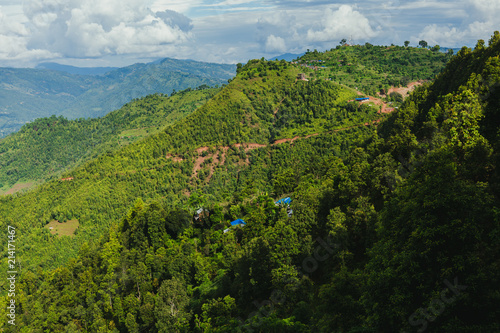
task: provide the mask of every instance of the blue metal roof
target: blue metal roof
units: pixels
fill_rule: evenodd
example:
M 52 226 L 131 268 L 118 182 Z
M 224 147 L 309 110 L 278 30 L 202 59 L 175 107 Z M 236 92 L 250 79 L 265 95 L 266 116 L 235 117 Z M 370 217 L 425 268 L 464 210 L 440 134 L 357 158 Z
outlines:
M 355 98 L 356 102 L 357 101 L 369 100 L 369 97 L 365 97 L 361 98 Z
M 237 219 L 233 221 L 232 220 L 231 225 L 234 226 L 242 224 L 245 225 L 247 224 L 241 219 Z
M 292 199 L 290 197 L 286 197 L 286 198 L 281 199 L 275 202 L 275 204 L 285 204 L 289 205 L 291 203 Z

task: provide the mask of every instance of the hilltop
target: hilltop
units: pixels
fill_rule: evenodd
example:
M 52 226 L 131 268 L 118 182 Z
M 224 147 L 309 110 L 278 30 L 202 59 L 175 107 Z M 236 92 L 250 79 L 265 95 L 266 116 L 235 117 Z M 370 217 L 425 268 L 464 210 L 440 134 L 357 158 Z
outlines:
M 90 75 L 77 75 L 55 70 L 20 68 L 0 68 L 0 136 L 4 136 L 12 132 L 19 130 L 22 125 L 38 118 L 62 115 L 69 119 L 99 117 L 119 108 L 126 103 L 133 99 L 156 93 L 170 94 L 174 91 L 179 91 L 204 85 L 214 86 L 223 84 L 234 75 L 235 65 L 205 63 L 188 60 L 178 60 L 167 58 L 161 61 L 148 64 L 135 64 L 130 66 L 109 71 L 100 76 Z
M 452 55 L 421 48 L 397 46 L 378 46 L 367 43 L 365 45 L 339 46 L 326 52 L 310 51 L 296 61 L 311 78 L 318 78 L 329 79 L 359 90 L 366 94 L 374 96 L 381 94 L 386 96 L 390 87 L 405 87 L 411 82 L 422 80 L 424 81 L 433 80 L 449 60 Z
M 185 205 L 191 193 L 202 190 L 213 203 L 230 200 L 234 194 L 244 192 L 273 191 L 274 172 L 289 172 L 268 159 L 285 152 L 280 148 L 288 143 L 273 144 L 289 135 L 305 137 L 314 134 L 308 142 L 295 141 L 294 146 L 327 140 L 330 153 L 343 154 L 342 142 L 360 139 L 372 130 L 364 125 L 382 117 L 378 108 L 347 102 L 356 96 L 356 92 L 327 81 L 308 82 L 296 81 L 297 69 L 284 62 L 251 61 L 227 86 L 194 112 L 159 131 L 140 140 L 104 154 L 60 176 L 71 181 L 52 180 L 21 196 L 0 198 L 0 213 L 3 221 L 9 222 L 14 215 L 20 228 L 25 231 L 23 244 L 37 244 L 37 250 L 31 249 L 32 261 L 26 258 L 25 266 L 39 265 L 49 267 L 71 257 L 70 249 L 61 250 L 70 244 L 74 252 L 85 241 L 99 236 L 124 214 L 130 203 L 138 197 L 162 200 L 172 206 Z M 73 218 L 80 220 L 80 227 L 72 242 L 67 239 L 43 241 L 47 235 L 43 226 L 53 219 L 61 221 Z M 147 109 L 158 97 L 142 100 L 141 110 Z M 314 113 L 304 107 L 304 101 L 314 107 Z M 302 159 L 307 157 L 299 150 L 295 154 Z M 267 162 L 251 163 L 256 158 Z M 127 114 L 126 108 L 115 116 Z M 269 172 L 263 173 L 264 168 L 269 168 Z M 336 131 L 342 129 L 342 134 Z
M 145 112 L 143 116 L 148 116 L 154 124 L 144 124 L 140 127 L 113 116 L 106 117 L 101 120 L 86 120 L 80 119 L 76 122 L 68 122 L 60 118 L 39 119 L 23 127 L 19 133 L 0 142 L 0 192 L 11 193 L 31 187 L 50 177 L 54 176 L 77 165 L 91 156 L 95 157 L 100 153 L 105 152 L 109 153 L 124 144 L 120 130 L 129 130 L 124 137 L 139 138 L 145 136 L 146 132 L 152 133 L 172 121 L 160 123 L 153 117 L 161 117 L 162 112 L 158 112 L 164 105 L 151 99 L 152 106 L 145 102 L 140 102 L 141 108 L 158 110 L 154 112 Z M 340 48 L 322 53 L 316 51 L 307 53 L 300 58 L 298 67 L 293 66 L 312 80 L 332 80 L 330 73 L 338 72 L 337 62 L 320 59 L 345 58 L 345 53 L 356 59 L 355 64 L 365 69 L 373 68 L 374 57 L 387 58 L 403 58 L 414 53 L 413 61 L 417 63 L 412 70 L 412 78 L 420 81 L 407 84 L 409 88 L 402 86 L 393 87 L 388 90 L 388 96 L 373 93 L 368 104 L 379 106 L 382 113 L 391 112 L 407 96 L 406 92 L 430 77 L 443 62 L 446 56 L 438 56 L 422 50 L 409 48 L 390 48 L 370 46 Z M 181 62 L 171 59 L 164 59 L 148 65 L 137 65 L 113 71 L 107 70 L 104 77 L 110 77 L 125 84 L 141 83 L 141 76 L 159 76 L 166 67 L 169 71 L 187 72 L 199 76 L 216 74 L 200 63 L 187 61 Z M 295 125 L 284 130 L 280 124 L 270 132 L 274 140 L 325 132 L 332 129 L 330 116 L 325 115 L 304 127 L 293 118 L 287 119 L 287 122 L 292 121 Z M 356 93 L 362 95 L 375 90 L 376 86 L 384 85 L 394 74 L 406 71 L 405 67 L 397 63 L 378 70 L 380 75 L 374 76 L 367 72 L 366 76 L 371 78 L 366 93 L 357 88 Z M 95 97 L 97 87 L 90 93 L 82 93 L 81 99 L 88 98 L 87 104 Z M 282 105 L 289 108 L 288 113 L 296 113 L 296 106 L 288 105 L 289 101 L 283 98 Z M 41 135 L 40 128 L 47 129 L 47 124 L 51 124 L 49 133 Z M 350 74 L 355 82 L 361 73 Z M 265 77 L 266 73 L 259 70 L 255 75 Z M 183 108 L 179 103 L 168 109 Z M 349 72 L 357 67 L 350 63 Z M 191 106 L 200 106 L 202 103 L 191 103 Z M 187 102 L 195 97 L 186 97 Z M 142 85 L 136 89 L 146 89 Z M 306 103 L 302 107 L 312 107 Z M 348 106 L 348 110 L 353 110 L 353 106 Z M 65 112 L 72 111 L 70 106 Z M 108 133 L 102 138 L 102 132 Z M 142 135 L 130 135 L 137 132 Z M 118 89 L 120 94 L 126 93 Z M 351 100 L 357 96 L 352 95 Z M 126 112 L 127 106 L 122 112 Z
M 127 104 L 124 108 L 101 119 L 70 121 L 60 118 L 41 119 L 24 127 L 18 134 L 6 139 L 1 146 L 2 180 L 5 190 L 16 184 L 15 189 L 53 177 L 51 181 L 34 191 L 13 200 L 4 199 L 4 216 L 7 222 L 11 211 L 22 201 L 21 224 L 37 221 L 42 226 L 53 219 L 69 220 L 76 216 L 83 222 L 72 248 L 76 250 L 82 241 L 101 233 L 125 211 L 128 202 L 137 197 L 154 198 L 170 201 L 172 205 L 184 205 L 191 193 L 203 190 L 213 203 L 230 200 L 235 193 L 257 193 L 261 191 L 275 192 L 276 179 L 291 177 L 299 171 L 292 172 L 288 167 L 267 162 L 268 175 L 264 176 L 261 164 L 253 165 L 251 156 L 258 156 L 268 150 L 282 154 L 281 144 L 291 143 L 296 147 L 330 140 L 325 149 L 336 156 L 345 154 L 352 142 L 362 140 L 383 117 L 381 110 L 382 101 L 373 99 L 370 103 L 353 102 L 360 92 L 327 80 L 300 81 L 297 76 L 304 68 L 281 61 L 268 62 L 253 60 L 238 70 L 238 77 L 218 93 L 187 92 L 170 97 L 155 95 Z M 188 115 L 209 98 L 213 98 L 194 113 Z M 48 201 L 38 202 L 37 197 L 50 197 Z M 259 187 L 251 181 L 252 177 L 259 179 Z M 145 139 L 125 147 L 124 145 L 141 138 Z M 106 208 L 111 203 L 115 207 L 112 212 Z M 309 155 L 312 159 L 317 148 L 313 148 Z M 297 156 L 304 160 L 303 153 L 296 151 Z M 161 121 L 167 114 L 175 116 Z M 278 188 L 291 188 L 285 184 L 281 184 Z M 71 251 L 65 251 L 64 257 L 69 257 Z M 56 179 L 72 179 L 62 183 Z M 34 237 L 31 231 L 26 237 Z

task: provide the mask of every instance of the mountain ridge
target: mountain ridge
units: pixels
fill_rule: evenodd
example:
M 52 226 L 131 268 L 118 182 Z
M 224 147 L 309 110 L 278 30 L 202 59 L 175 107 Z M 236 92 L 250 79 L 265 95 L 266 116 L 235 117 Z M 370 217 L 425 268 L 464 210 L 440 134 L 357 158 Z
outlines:
M 45 69 L 54 70 L 70 74 L 83 75 L 102 75 L 110 71 L 118 69 L 120 67 L 81 67 L 61 64 L 53 62 L 46 62 L 40 63 L 34 69 Z
M 41 117 L 56 116 L 62 115 L 70 119 L 94 117 L 102 116 L 109 112 L 119 108 L 130 100 L 155 93 L 169 94 L 173 92 L 205 85 L 212 86 L 226 84 L 227 80 L 234 76 L 235 65 L 227 65 L 178 60 L 167 58 L 156 64 L 137 64 L 113 70 L 97 76 L 87 75 L 74 75 L 63 72 L 44 69 L 28 69 L 0 68 L 0 135 L 4 136 L 9 133 L 16 131 L 25 123 Z

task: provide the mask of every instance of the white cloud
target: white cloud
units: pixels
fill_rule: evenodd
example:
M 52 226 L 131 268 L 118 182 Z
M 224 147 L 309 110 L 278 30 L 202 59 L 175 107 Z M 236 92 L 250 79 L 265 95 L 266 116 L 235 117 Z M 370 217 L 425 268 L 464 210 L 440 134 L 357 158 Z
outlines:
M 7 65 L 22 64 L 28 62 L 32 59 L 42 59 L 54 56 L 51 52 L 39 49 L 29 50 L 26 47 L 26 42 L 30 32 L 26 27 L 26 26 L 4 14 L 1 6 L 0 9 L 0 60 L 4 61 Z
M 275 35 L 271 35 L 267 37 L 265 48 L 267 53 L 278 52 L 285 52 L 286 50 L 286 46 L 285 41 L 283 38 L 274 36 Z
M 156 12 L 157 11 L 171 10 L 174 11 L 185 14 L 185 15 L 189 14 L 190 10 L 199 6 L 203 4 L 203 0 L 155 0 L 151 5 L 151 9 Z
M 166 44 L 174 44 L 184 42 L 192 36 L 189 31 L 192 27 L 189 19 L 181 14 L 171 11 L 165 11 L 158 13 L 154 13 L 140 0 L 32 0 L 25 5 L 24 11 L 34 29 L 27 45 L 29 49 L 43 49 L 71 57 L 97 57 L 109 54 L 121 54 L 145 52 L 156 52 Z
M 478 39 L 486 39 L 496 30 L 498 30 L 498 18 L 500 15 L 500 2 L 497 0 L 467 0 L 464 5 L 467 6 L 469 15 L 459 24 L 447 24 L 449 25 L 430 24 L 424 27 L 418 35 L 418 39 L 424 39 L 431 45 L 435 44 L 460 47 L 464 45 L 474 45 Z
M 3 9 L 0 5 L 0 35 L 9 36 L 14 36 L 23 37 L 27 36 L 29 32 L 24 25 L 9 18 L 9 16 L 4 14 Z
M 500 12 L 500 2 L 497 0 L 470 0 L 470 2 L 478 11 L 482 13 L 487 17 L 492 18 L 497 16 Z
M 418 36 L 419 39 L 422 39 L 427 41 L 429 45 L 442 45 L 447 46 L 460 47 L 466 44 L 469 45 L 473 45 L 479 39 L 484 38 L 487 36 L 492 35 L 493 31 L 499 28 L 490 22 L 480 22 L 476 21 L 463 28 L 459 28 L 451 26 L 439 26 L 434 24 L 426 26 Z
M 500 0 L 360 0 L 354 6 L 350 0 L 338 0 L 334 3 L 323 0 L 90 0 L 24 0 L 24 6 L 20 0 L 0 0 L 0 66 L 10 65 L 19 66 L 31 61 L 30 66 L 38 61 L 52 59 L 59 62 L 102 66 L 130 64 L 137 61 L 148 61 L 162 57 L 189 58 L 198 60 L 224 62 L 244 62 L 251 58 L 270 57 L 286 52 L 299 53 L 307 49 L 325 50 L 336 46 L 341 39 L 352 37 L 355 43 L 402 44 L 404 40 L 417 41 L 424 38 L 431 45 L 453 46 L 472 45 L 480 38 L 487 40 L 498 27 L 497 19 L 500 15 Z
M 348 38 L 351 36 L 355 39 L 370 39 L 378 34 L 372 28 L 369 21 L 365 16 L 348 5 L 343 5 L 337 10 L 327 9 L 326 12 L 321 21 L 321 30 L 315 30 L 312 29 L 308 30 L 307 37 L 310 42 L 326 42 L 339 40 L 343 38 Z

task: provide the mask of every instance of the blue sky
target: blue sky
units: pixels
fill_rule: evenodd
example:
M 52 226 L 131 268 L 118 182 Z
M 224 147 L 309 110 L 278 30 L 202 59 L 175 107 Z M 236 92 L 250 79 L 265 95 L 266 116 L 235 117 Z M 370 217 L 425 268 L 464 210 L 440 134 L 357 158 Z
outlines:
M 0 66 L 30 67 L 42 62 L 51 61 L 78 66 L 123 66 L 138 62 L 146 62 L 165 57 L 227 63 L 244 62 L 251 58 L 270 57 L 284 53 L 300 53 L 308 49 L 326 50 L 336 46 L 342 38 L 352 38 L 354 43 L 392 44 L 402 45 L 406 39 L 416 46 L 422 38 L 430 44 L 451 47 L 474 46 L 478 39 L 488 40 L 495 30 L 499 30 L 500 0 L 426 0 L 408 1 L 404 0 L 386 1 L 364 0 L 356 2 L 343 0 L 337 1 L 309 0 L 304 1 L 286 0 L 227 0 L 221 1 L 205 0 L 26 0 L 20 5 L 20 0 L 0 0 Z

